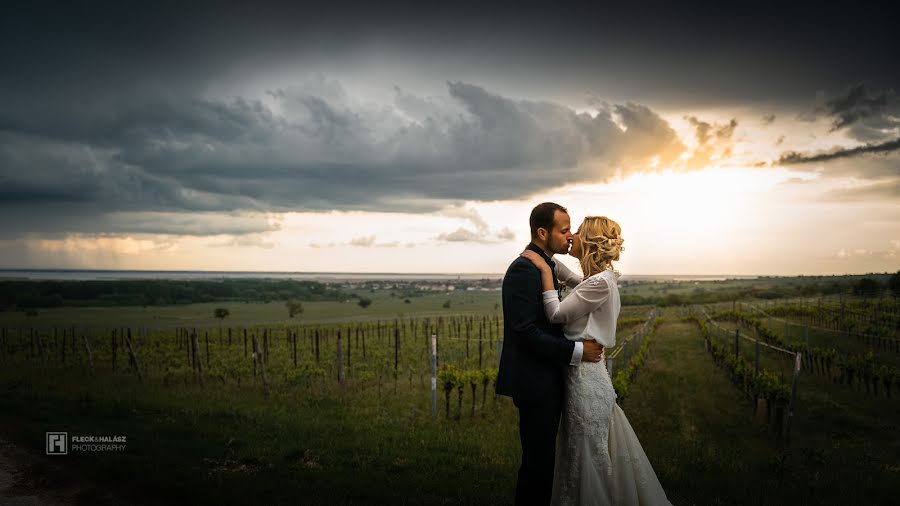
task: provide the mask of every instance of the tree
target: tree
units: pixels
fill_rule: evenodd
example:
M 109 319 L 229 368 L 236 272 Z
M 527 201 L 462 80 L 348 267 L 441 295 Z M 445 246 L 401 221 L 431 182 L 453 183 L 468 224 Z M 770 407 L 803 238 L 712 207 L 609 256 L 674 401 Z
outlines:
M 363 308 L 367 308 L 372 302 L 372 300 L 361 296 L 358 302 L 358 305 Z
M 443 308 L 448 309 L 451 307 L 451 302 L 452 301 L 448 300 L 443 303 Z
M 293 318 L 297 314 L 303 313 L 304 309 L 302 303 L 294 299 L 286 301 L 286 306 L 289 313 L 289 317 Z
M 223 308 L 219 307 L 221 308 L 216 308 L 214 311 L 214 317 L 223 320 L 231 314 L 227 308 Z
M 888 288 L 892 293 L 896 297 L 900 297 L 900 271 L 898 271 L 889 278 L 888 283 Z

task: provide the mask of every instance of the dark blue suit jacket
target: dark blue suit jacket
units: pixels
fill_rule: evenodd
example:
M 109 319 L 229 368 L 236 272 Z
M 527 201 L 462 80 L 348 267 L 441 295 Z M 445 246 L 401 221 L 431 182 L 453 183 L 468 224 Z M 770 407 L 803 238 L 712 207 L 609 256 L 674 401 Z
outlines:
M 496 394 L 509 396 L 519 400 L 540 400 L 552 395 L 562 395 L 562 369 L 570 363 L 576 343 L 565 338 L 561 325 L 550 323 L 544 310 L 540 274 L 539 270 L 526 258 L 518 257 L 509 267 L 503 280 L 502 297 L 504 320 L 504 338 L 496 387 Z M 538 247 L 532 243 L 527 248 L 540 254 L 551 267 L 555 267 L 554 262 Z M 558 281 L 554 278 L 554 285 L 558 290 Z

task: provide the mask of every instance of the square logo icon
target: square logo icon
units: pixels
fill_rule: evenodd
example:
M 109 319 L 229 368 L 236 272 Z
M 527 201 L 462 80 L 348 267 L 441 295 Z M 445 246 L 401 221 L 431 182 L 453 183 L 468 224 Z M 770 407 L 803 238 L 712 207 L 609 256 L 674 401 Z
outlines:
M 67 441 L 68 439 L 67 432 L 46 432 L 46 455 L 67 455 Z

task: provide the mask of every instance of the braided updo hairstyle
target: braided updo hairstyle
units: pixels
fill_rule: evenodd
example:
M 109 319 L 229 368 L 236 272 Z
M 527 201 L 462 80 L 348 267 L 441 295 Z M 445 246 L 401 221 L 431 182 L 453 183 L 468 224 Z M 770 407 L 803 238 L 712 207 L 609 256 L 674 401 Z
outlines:
M 596 274 L 605 270 L 613 270 L 611 262 L 619 260 L 620 252 L 624 250 L 623 244 L 624 240 L 621 236 L 621 226 L 616 222 L 604 216 L 589 216 L 584 219 L 579 230 L 579 237 L 581 241 L 583 254 L 580 261 L 583 272 L 586 277 Z

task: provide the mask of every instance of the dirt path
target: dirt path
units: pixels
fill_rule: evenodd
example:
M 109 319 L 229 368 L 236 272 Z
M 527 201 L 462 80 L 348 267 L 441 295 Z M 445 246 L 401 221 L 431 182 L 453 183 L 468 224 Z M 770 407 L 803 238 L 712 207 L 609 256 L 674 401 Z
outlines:
M 670 321 L 657 328 L 647 359 L 638 373 L 623 408 L 632 425 L 673 504 L 766 504 L 773 500 L 760 485 L 760 477 L 777 482 L 779 473 L 771 473 L 776 452 L 766 436 L 766 428 L 753 421 L 750 404 L 732 384 L 724 372 L 716 366 L 706 351 L 697 326 L 692 323 Z

